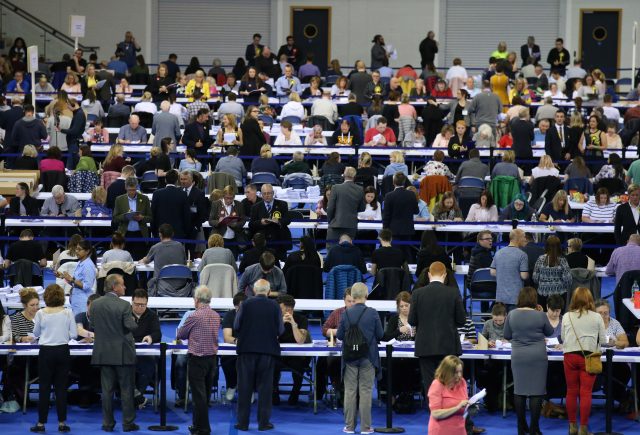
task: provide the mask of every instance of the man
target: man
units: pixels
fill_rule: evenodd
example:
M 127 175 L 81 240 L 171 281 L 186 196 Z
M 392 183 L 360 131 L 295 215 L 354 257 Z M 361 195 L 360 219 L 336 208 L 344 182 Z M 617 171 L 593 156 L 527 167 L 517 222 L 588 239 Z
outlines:
M 162 336 L 158 315 L 153 311 L 147 309 L 148 301 L 148 295 L 146 290 L 142 289 L 135 289 L 131 303 L 133 316 L 137 326 L 136 330 L 132 332 L 136 343 L 144 343 L 149 344 L 160 343 Z M 134 402 L 139 409 L 143 409 L 147 401 L 143 394 L 147 387 L 152 381 L 154 377 L 157 364 L 159 358 L 152 356 L 138 356 L 136 360 L 135 377 L 135 383 L 136 389 L 134 393 Z
M 369 146 L 373 147 L 378 146 L 396 146 L 396 136 L 393 130 L 387 126 L 387 120 L 384 116 L 380 116 L 376 121 L 376 126 L 367 130 L 364 138 L 365 146 Z
M 46 199 L 41 210 L 41 216 L 75 216 L 76 211 L 80 209 L 80 205 L 78 201 L 75 197 L 64 192 L 64 188 L 60 185 L 54 185 L 51 191 L 52 196 Z
M 167 67 L 167 77 L 171 80 L 175 82 L 177 77 L 180 73 L 180 68 L 177 63 L 178 56 L 174 53 L 170 53 L 168 57 L 164 62 Z
M 402 249 L 392 246 L 392 232 L 388 229 L 384 229 L 380 231 L 378 239 L 380 243 L 380 247 L 373 251 L 371 258 L 371 275 L 376 276 L 377 272 L 385 268 L 403 268 L 408 271 L 405 254 Z
M 528 270 L 532 272 L 535 267 L 535 264 L 539 257 L 545 253 L 543 247 L 536 244 L 533 238 L 533 234 L 528 232 L 525 235 L 525 244 L 519 248 L 527 255 L 528 263 Z M 533 286 L 534 284 L 532 280 L 532 273 L 530 273 L 525 283 L 527 285 Z
M 180 174 L 180 185 L 186 194 L 191 218 L 190 223 L 189 232 L 187 232 L 187 238 L 193 239 L 204 240 L 204 235 L 202 231 L 202 224 L 207 221 L 209 204 L 204 192 L 195 185 L 193 175 L 193 171 L 189 170 L 183 170 Z M 194 245 L 190 245 L 190 251 L 193 251 Z
M 311 107 L 311 116 L 320 116 L 326 118 L 333 127 L 338 118 L 338 109 L 336 103 L 333 102 L 331 98 L 331 93 L 330 89 L 324 89 L 322 92 L 322 97 L 319 99 L 315 99 Z
M 143 144 L 147 142 L 147 133 L 144 127 L 140 125 L 140 119 L 138 115 L 134 114 L 130 115 L 128 124 L 125 125 L 120 128 L 116 142 L 119 143 L 129 143 L 136 144 L 143 143 Z
M 194 298 L 195 312 L 189 316 L 177 332 L 176 339 L 183 340 L 188 340 L 188 363 L 189 383 L 191 388 L 193 400 L 193 425 L 189 427 L 190 434 L 207 435 L 211 433 L 209 418 L 208 401 L 215 372 L 217 371 L 216 356 L 218 348 L 218 336 L 220 325 L 220 316 L 209 306 L 212 295 L 211 290 L 202 284 L 194 290 Z
M 284 332 L 283 318 L 277 302 L 269 299 L 270 286 L 268 280 L 260 279 L 252 285 L 256 296 L 248 299 L 241 304 L 234 322 L 234 335 L 237 340 L 236 352 L 238 356 L 237 366 L 238 374 L 238 389 L 237 422 L 234 426 L 237 430 L 247 431 L 249 424 L 251 396 L 254 391 L 258 391 L 258 421 L 260 430 L 268 430 L 274 427 L 270 422 L 272 399 L 273 378 L 277 359 L 280 355 L 280 346 L 277 338 Z
M 102 407 L 103 418 L 102 431 L 112 432 L 115 425 L 112 403 L 112 398 L 116 381 L 119 385 L 123 418 L 123 432 L 137 431 L 140 427 L 134 423 L 135 415 L 135 410 L 133 398 L 134 370 L 136 359 L 135 343 L 132 333 L 138 327 L 133 317 L 131 305 L 119 297 L 124 295 L 126 290 L 122 276 L 115 274 L 110 274 L 105 279 L 104 288 L 105 296 L 94 301 L 91 306 L 91 315 L 90 320 L 95 332 L 95 338 L 91 363 L 101 367 Z
M 419 213 L 419 209 L 417 199 L 414 193 L 404 189 L 407 179 L 403 172 L 397 172 L 393 176 L 393 180 L 394 190 L 390 192 L 385 196 L 383 212 L 382 214 L 383 228 L 387 228 L 391 230 L 393 237 L 397 240 L 407 241 L 412 239 L 415 233 L 413 216 Z M 404 246 L 405 255 L 411 252 L 409 246 Z
M 587 76 L 587 71 L 582 68 L 582 63 L 581 59 L 574 59 L 573 66 L 566 68 L 566 76 L 567 82 L 570 80 L 575 81 L 575 79 L 583 79 Z
M 421 41 L 419 46 L 419 50 L 421 58 L 421 68 L 424 70 L 427 65 L 434 65 L 435 56 L 438 51 L 438 43 L 435 39 L 435 34 L 433 31 L 429 31 L 425 39 Z
M 367 271 L 365 262 L 360 249 L 353 245 L 351 237 L 347 233 L 340 236 L 338 244 L 333 246 L 329 249 L 323 265 L 324 272 L 328 272 L 336 266 L 345 265 L 350 265 L 355 267 L 364 275 Z
M 287 294 L 276 297 L 281 310 L 284 327 L 284 331 L 279 337 L 279 343 L 283 343 L 300 344 L 311 343 L 311 338 L 308 328 L 308 320 L 306 316 L 299 312 L 294 312 L 295 304 L 295 300 L 293 296 Z M 274 374 L 273 404 L 277 406 L 280 402 L 279 384 L 281 368 L 286 367 L 292 370 L 293 385 L 288 400 L 289 406 L 294 406 L 298 404 L 299 395 L 305 370 L 309 367 L 310 361 L 310 357 L 281 357 Z
M 466 318 L 464 307 L 458 290 L 444 285 L 447 273 L 444 264 L 438 261 L 431 264 L 428 273 L 430 283 L 426 286 L 413 291 L 411 305 L 408 320 L 409 324 L 416 327 L 415 344 L 415 356 L 419 358 L 420 370 L 425 391 L 429 389 L 436 369 L 444 357 L 448 355 L 462 355 L 461 346 L 457 331 L 458 327 L 464 326 Z
M 287 65 L 284 71 L 284 75 L 279 78 L 278 79 L 275 84 L 276 88 L 276 95 L 280 98 L 280 102 L 284 103 L 288 102 L 288 97 L 291 92 L 295 92 L 299 94 L 302 92 L 301 84 L 299 79 L 293 75 L 293 68 L 291 65 Z
M 536 123 L 543 119 L 554 119 L 556 114 L 559 109 L 553 105 L 553 97 L 546 97 L 544 100 L 543 105 L 539 107 L 536 112 L 535 119 Z
M 536 77 L 536 73 L 535 69 L 536 67 L 535 60 L 532 58 L 528 58 L 530 59 L 526 59 L 526 65 L 522 67 L 520 71 L 523 77 L 528 80 Z
M 468 271 L 465 282 L 467 286 L 472 278 L 474 273 L 477 269 L 488 268 L 490 267 L 493 260 L 493 251 L 492 247 L 493 239 L 493 233 L 489 230 L 482 230 L 477 234 L 476 241 L 476 245 L 472 248 L 469 263 Z
M 250 216 L 252 207 L 259 202 L 262 202 L 262 198 L 257 196 L 257 186 L 252 183 L 245 186 L 244 190 L 245 198 L 240 202 L 243 208 L 246 216 Z
M 14 147 L 11 140 L 13 129 L 16 123 L 24 117 L 23 100 L 22 96 L 16 96 L 11 98 L 11 109 L 1 112 L 0 113 L 0 128 L 5 129 L 4 144 L 5 152 L 16 153 L 18 152 L 17 147 Z
M 223 329 L 223 339 L 226 344 L 236 344 L 236 339 L 233 328 L 236 316 L 242 303 L 248 299 L 245 293 L 240 292 L 233 295 L 233 303 L 234 309 L 227 311 L 222 319 L 221 325 Z M 221 356 L 221 365 L 225 378 L 226 386 L 227 390 L 226 394 L 226 398 L 229 402 L 233 400 L 237 387 L 238 376 L 236 366 L 238 357 L 234 355 Z
M 60 132 L 66 135 L 68 154 L 66 165 L 67 169 L 74 170 L 79 159 L 79 145 L 86 127 L 87 118 L 85 113 L 76 99 L 71 99 L 69 103 L 72 111 L 73 111 L 73 116 L 68 129 L 61 129 L 57 128 Z M 146 139 L 146 131 L 145 133 L 145 141 Z
M 534 86 L 535 89 L 547 90 L 549 87 L 549 81 L 547 76 L 544 72 L 542 65 L 539 64 L 535 66 L 535 72 L 536 82 Z
M 35 91 L 37 95 L 39 93 L 50 94 L 55 93 L 55 88 L 49 83 L 46 75 L 42 74 L 39 78 L 37 83 L 35 87 Z
M 509 235 L 510 242 L 509 245 L 497 251 L 491 265 L 491 275 L 497 276 L 497 286 L 496 301 L 504 303 L 509 311 L 515 308 L 518 295 L 522 287 L 525 280 L 529 277 L 528 260 L 527 254 L 520 249 L 525 243 L 525 238 L 524 231 L 520 229 L 512 229 Z
M 511 122 L 511 132 L 513 140 L 512 148 L 515 154 L 516 159 L 533 159 L 532 145 L 535 138 L 534 127 L 529 117 L 529 109 L 525 107 L 520 110 L 518 118 L 517 118 Z
M 133 68 L 136 64 L 136 53 L 141 51 L 141 47 L 134 37 L 131 31 L 126 31 L 124 41 L 118 43 L 116 49 L 116 53 L 122 53 L 122 59 L 127 65 L 129 69 Z
M 276 78 L 281 76 L 285 69 L 278 63 L 275 55 L 271 51 L 269 47 L 265 46 L 259 56 L 255 57 L 255 68 L 257 69 L 258 73 L 266 75 L 265 80 L 270 79 L 275 80 Z
M 640 205 L 640 186 L 636 184 L 632 184 L 627 188 L 629 197 L 628 202 L 617 207 L 614 222 L 614 231 L 616 243 L 621 246 L 627 241 L 632 234 L 640 233 L 640 213 L 639 209 Z
M 618 109 L 613 106 L 613 97 L 609 94 L 605 94 L 603 97 L 603 106 L 602 108 L 605 116 L 610 123 L 616 126 L 618 125 L 620 118 L 620 113 Z
M 117 197 L 114 202 L 113 217 L 113 225 L 117 225 L 118 230 L 126 239 L 139 238 L 149 238 L 149 229 L 148 225 L 152 220 L 152 214 L 150 201 L 148 197 L 138 191 L 138 179 L 132 174 L 125 179 L 125 187 L 126 193 Z M 127 241 L 127 247 L 135 261 L 140 260 L 146 254 L 146 243 L 142 241 Z M 127 172 L 131 172 L 134 169 L 133 168 Z
M 381 80 L 381 76 L 380 71 L 376 70 L 371 73 L 371 79 L 367 83 L 364 91 L 364 95 L 369 102 L 376 96 L 382 99 L 385 99 L 387 95 L 387 88 Z
M 179 176 L 177 170 L 171 170 L 165 174 L 166 186 L 154 192 L 153 199 L 151 206 L 152 216 L 152 229 L 155 234 L 162 224 L 170 224 L 173 229 L 176 238 L 183 239 L 188 237 L 191 232 L 191 216 L 189 202 L 186 194 L 183 189 L 176 186 Z
M 259 56 L 262 52 L 264 46 L 260 44 L 262 36 L 258 33 L 254 33 L 252 43 L 247 46 L 245 52 L 245 58 L 247 62 L 248 66 L 255 66 L 255 58 Z
M 478 149 L 474 148 L 469 151 L 469 160 L 463 161 L 456 175 L 455 183 L 458 184 L 462 177 L 471 177 L 480 178 L 484 180 L 490 173 L 488 165 L 480 161 L 480 153 Z
M 246 216 L 243 208 L 240 202 L 235 200 L 236 186 L 226 186 L 223 190 L 223 199 L 216 201 L 212 201 L 209 217 L 209 222 L 212 233 L 221 235 L 225 241 L 225 247 L 229 248 L 237 258 L 239 251 L 238 243 L 244 243 L 245 239 L 243 229 L 246 220 Z M 233 217 L 236 220 L 228 220 Z
M 155 280 L 164 266 L 172 264 L 180 264 L 185 265 L 186 261 L 185 248 L 183 244 L 173 239 L 174 234 L 172 226 L 167 223 L 160 225 L 158 232 L 160 241 L 151 247 L 147 255 L 139 261 L 144 264 L 154 263 L 154 270 L 153 279 Z M 151 287 L 151 280 L 148 285 Z
M 226 94 L 226 102 L 222 103 L 218 109 L 218 118 L 221 119 L 223 114 L 231 114 L 235 116 L 237 120 L 241 120 L 244 115 L 244 109 L 242 105 L 236 101 L 237 97 L 234 92 L 230 92 Z
M 107 196 L 106 205 L 109 209 L 113 210 L 115 206 L 115 201 L 117 197 L 126 194 L 125 182 L 127 178 L 131 177 L 135 177 L 135 169 L 132 165 L 128 165 L 123 167 L 119 177 L 111 183 L 107 189 Z
M 342 365 L 344 377 L 344 412 L 345 426 L 343 430 L 346 433 L 354 433 L 358 408 L 360 415 L 360 433 L 373 433 L 371 422 L 371 407 L 373 386 L 376 372 L 381 369 L 378 348 L 378 343 L 383 335 L 383 331 L 379 315 L 375 309 L 368 308 L 365 304 L 367 299 L 368 289 L 364 283 L 355 283 L 350 290 L 355 304 L 345 311 L 340 321 L 336 335 L 343 343 Z M 356 326 L 360 331 L 363 340 L 367 343 L 368 351 L 358 359 L 345 359 L 346 346 L 357 347 L 359 343 L 347 343 L 346 339 L 352 326 Z
M 355 93 L 350 93 L 347 98 L 347 104 L 341 104 L 338 108 L 338 112 L 340 117 L 353 116 L 358 116 L 362 117 L 364 114 L 364 109 L 362 105 L 357 102 L 358 97 Z
M 320 69 L 313 63 L 314 57 L 312 53 L 308 53 L 306 56 L 306 63 L 299 68 L 298 75 L 300 79 L 304 81 L 305 77 L 311 77 L 316 76 L 320 77 L 321 75 Z
M 241 159 L 237 157 L 238 155 L 238 147 L 233 145 L 226 148 L 227 156 L 220 158 L 216 164 L 214 171 L 217 172 L 221 172 L 232 175 L 236 182 L 236 186 L 240 187 L 244 184 L 244 180 L 247 176 L 247 170 Z M 255 185 L 253 187 L 253 192 L 256 192 Z M 250 211 L 248 209 L 249 213 L 244 213 L 249 215 Z
M 276 58 L 280 59 L 283 54 L 287 56 L 287 62 L 294 66 L 299 66 L 301 59 L 301 52 L 299 48 L 295 44 L 293 36 L 289 35 L 286 39 L 286 44 L 282 45 L 279 49 Z
M 355 239 L 358 223 L 358 213 L 364 211 L 366 206 L 364 198 L 364 192 L 361 186 L 354 183 L 354 179 L 356 175 L 356 169 L 352 167 L 346 167 L 343 175 L 345 183 L 333 185 L 327 208 L 327 218 L 329 225 L 326 239 L 330 241 L 337 240 L 341 235 L 346 234 Z
M 577 155 L 578 151 L 577 149 L 571 151 L 567 146 L 570 132 L 565 123 L 565 115 L 563 111 L 559 110 L 554 114 L 554 123 L 553 128 L 550 128 L 545 136 L 545 153 L 550 156 L 553 161 L 557 162 L 563 159 L 569 160 Z
M 120 79 L 126 77 L 128 73 L 128 67 L 127 63 L 122 60 L 124 54 L 120 51 L 116 51 L 115 55 L 111 57 L 111 61 L 107 64 L 106 69 L 113 71 L 116 78 Z
M 279 260 L 285 261 L 287 250 L 291 248 L 291 235 L 288 226 L 291 221 L 288 211 L 288 205 L 285 201 L 274 199 L 274 190 L 272 184 L 264 183 L 261 188 L 261 192 L 263 201 L 251 208 L 249 228 L 254 233 L 259 232 L 263 232 L 268 243 L 276 241 L 279 243 L 273 246 Z
M 207 148 L 210 148 L 214 141 L 209 132 L 209 114 L 210 112 L 208 108 L 202 108 L 198 110 L 194 121 L 186 125 L 182 138 L 182 143 L 189 148 L 193 148 L 202 153 L 206 153 Z M 197 88 L 194 94 L 198 92 Z
M 129 118 L 131 111 L 131 107 L 125 104 L 126 99 L 123 94 L 117 94 L 115 98 L 115 103 L 110 106 L 108 112 L 108 117 L 119 118 Z
M 473 99 L 468 109 L 472 126 L 472 131 L 476 131 L 479 126 L 485 123 L 492 127 L 495 135 L 496 121 L 498 114 L 502 112 L 502 104 L 499 97 L 494 93 L 492 92 L 488 81 L 483 81 L 483 85 L 482 92 L 478 93 Z
M 616 280 L 616 284 L 619 282 L 623 274 L 628 271 L 640 270 L 640 234 L 634 233 L 629 236 L 628 241 L 626 245 L 615 248 L 606 267 L 606 274 L 610 276 L 615 274 Z
M 67 66 L 70 70 L 79 74 L 83 74 L 88 65 L 87 61 L 83 57 L 83 50 L 79 48 L 74 51 L 73 56 L 67 61 Z
M 34 241 L 34 235 L 32 229 L 25 229 L 20 232 L 19 240 L 10 245 L 4 261 L 4 268 L 8 269 L 12 262 L 15 262 L 19 260 L 27 260 L 39 264 L 43 269 L 47 264 L 47 260 L 45 255 L 39 242 Z
M 568 50 L 563 46 L 563 39 L 558 37 L 555 41 L 555 47 L 550 50 L 547 59 L 547 63 L 551 65 L 551 71 L 555 70 L 559 71 L 561 75 L 565 75 L 567 65 L 569 65 L 570 61 L 570 54 Z
M 160 105 L 161 111 L 154 115 L 152 125 L 152 133 L 154 136 L 154 147 L 160 147 L 162 138 L 170 137 L 174 143 L 178 143 L 181 136 L 180 123 L 178 117 L 171 113 L 169 111 L 171 104 L 169 101 L 163 101 Z
M 21 153 L 24 148 L 24 146 L 29 144 L 34 145 L 38 148 L 41 146 L 41 142 L 47 139 L 48 135 L 47 131 L 43 122 L 35 117 L 35 107 L 29 103 L 24 106 L 24 117 L 16 122 L 12 130 L 11 145 Z
M 357 103 L 361 105 L 368 103 L 368 99 L 366 97 L 366 89 L 369 83 L 372 79 L 370 75 L 366 71 L 365 65 L 363 61 L 359 60 L 356 63 L 356 70 L 351 76 L 349 83 L 349 89 L 357 98 Z
M 460 84 L 465 82 L 467 80 L 468 76 L 466 69 L 462 66 L 462 62 L 460 58 L 457 57 L 453 59 L 452 66 L 448 70 L 446 74 L 445 78 L 450 87 L 452 84 L 454 79 L 458 80 Z
M 541 51 L 539 46 L 535 42 L 535 38 L 532 36 L 528 36 L 527 43 L 521 46 L 521 58 L 524 66 L 529 58 L 533 59 L 533 65 L 537 64 L 541 59 Z
M 292 160 L 284 165 L 281 172 L 281 175 L 284 175 L 296 173 L 303 173 L 311 175 L 311 170 L 308 164 L 304 160 L 304 154 L 300 151 L 295 151 L 292 155 Z
M 551 75 L 549 79 L 549 85 L 556 83 L 557 87 L 560 92 L 564 93 L 566 89 L 566 82 L 565 80 L 560 74 L 557 70 L 551 72 Z M 568 68 L 567 73 L 569 70 Z
M 24 79 L 24 73 L 21 71 L 16 71 L 14 75 L 14 79 L 8 82 L 6 88 L 6 93 L 24 93 L 25 95 L 29 94 L 31 90 L 30 81 Z
M 385 45 L 384 37 L 378 34 L 374 36 L 372 41 L 373 45 L 371 49 L 371 59 L 370 66 L 371 70 L 376 70 L 382 67 L 382 63 L 383 59 L 391 57 L 387 51 Z
M 287 287 L 283 272 L 280 268 L 276 266 L 276 259 L 271 252 L 263 252 L 258 263 L 247 267 L 242 275 L 238 284 L 238 290 L 252 296 L 255 292 L 254 283 L 260 279 L 268 281 L 270 289 L 274 292 L 282 294 L 287 294 Z

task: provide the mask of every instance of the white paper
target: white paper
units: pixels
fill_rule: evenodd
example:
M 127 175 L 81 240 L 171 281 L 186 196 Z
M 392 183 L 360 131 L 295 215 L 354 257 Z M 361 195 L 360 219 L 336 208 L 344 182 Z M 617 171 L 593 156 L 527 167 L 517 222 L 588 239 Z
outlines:
M 374 136 L 373 139 L 376 142 L 380 142 L 383 138 L 384 136 L 382 134 L 378 134 Z
M 554 338 L 550 338 L 546 339 L 546 342 L 547 346 L 552 346 L 559 345 L 559 341 L 557 337 L 552 337 Z
M 224 143 L 233 143 L 236 138 L 236 134 L 234 133 L 224 133 L 224 135 L 223 139 Z
M 486 390 L 487 389 L 483 389 L 471 397 L 468 401 L 468 403 L 467 408 L 472 405 L 473 405 L 485 397 L 487 393 Z

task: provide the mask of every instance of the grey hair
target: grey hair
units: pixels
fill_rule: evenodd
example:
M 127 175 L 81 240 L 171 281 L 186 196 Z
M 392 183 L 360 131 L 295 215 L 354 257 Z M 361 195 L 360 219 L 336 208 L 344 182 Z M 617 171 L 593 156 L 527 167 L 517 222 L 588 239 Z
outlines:
M 212 291 L 205 285 L 200 285 L 195 289 L 194 294 L 194 299 L 201 303 L 208 304 L 209 304 L 212 297 Z
M 355 283 L 351 288 L 351 296 L 355 299 L 366 299 L 368 295 L 368 290 L 367 286 L 363 283 L 358 282 L 360 283 Z
M 343 174 L 345 179 L 354 179 L 355 177 L 357 172 L 355 168 L 350 166 L 349 166 L 347 167 L 346 167 Z
M 184 170 L 179 174 L 181 175 L 188 176 L 192 182 L 194 178 L 192 170 L 186 169 L 188 170 Z
M 118 283 L 118 278 L 122 279 L 122 276 L 119 274 L 110 274 L 105 278 L 104 285 L 104 292 L 105 294 L 113 291 L 114 286 Z
M 352 238 L 347 234 L 342 234 L 339 239 L 339 243 L 347 242 L 351 243 L 352 242 Z
M 137 189 L 138 183 L 138 179 L 135 177 L 127 177 L 125 181 L 125 188 L 134 187 L 136 187 Z
M 51 190 L 52 196 L 64 195 L 65 192 L 63 186 L 59 185 L 54 185 Z
M 255 294 L 268 294 L 270 290 L 270 282 L 265 279 L 260 279 L 255 282 L 253 286 L 253 290 Z
M 294 161 L 299 162 L 304 160 L 304 154 L 300 151 L 295 151 L 292 156 L 293 160 Z

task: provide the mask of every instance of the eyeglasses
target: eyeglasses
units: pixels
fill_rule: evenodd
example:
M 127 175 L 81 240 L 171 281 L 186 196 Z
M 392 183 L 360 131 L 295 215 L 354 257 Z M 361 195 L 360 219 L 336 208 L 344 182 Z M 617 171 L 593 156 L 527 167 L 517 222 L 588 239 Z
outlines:
M 147 303 L 134 303 L 133 305 L 139 308 L 143 308 L 147 306 Z

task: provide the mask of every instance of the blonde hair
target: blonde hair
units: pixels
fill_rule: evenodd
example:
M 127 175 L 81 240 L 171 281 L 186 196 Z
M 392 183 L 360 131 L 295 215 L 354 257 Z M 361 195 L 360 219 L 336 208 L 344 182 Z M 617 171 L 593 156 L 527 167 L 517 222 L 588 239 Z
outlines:
M 571 127 L 575 127 L 584 128 L 584 123 L 582 117 L 580 113 L 577 111 L 571 114 L 569 126 Z
M 560 211 L 560 208 L 559 203 L 560 199 L 564 198 L 565 201 L 563 209 L 564 213 L 567 214 L 569 213 L 569 203 L 567 193 L 563 190 L 559 190 L 554 196 L 552 200 L 553 208 L 556 211 Z
M 231 128 L 235 130 L 237 128 L 236 117 L 234 114 L 227 113 L 222 116 L 227 119 L 228 125 Z
M 91 199 L 96 203 L 104 205 L 106 202 L 107 196 L 107 192 L 105 188 L 101 186 L 96 186 L 92 191 L 91 195 Z
M 371 154 L 367 152 L 364 152 L 360 155 L 359 160 L 359 167 L 367 167 L 371 166 L 372 162 L 372 158 Z
M 506 150 L 503 155 L 502 157 L 502 161 L 508 163 L 514 163 L 515 161 L 515 154 L 513 150 Z
M 457 367 L 459 366 L 463 366 L 462 360 L 458 357 L 454 355 L 449 355 L 443 359 L 438 367 L 435 372 L 434 378 L 436 379 L 444 385 L 449 385 L 455 379 Z
M 223 196 L 223 190 L 219 189 L 215 189 L 211 192 L 210 197 L 210 201 L 215 201 L 220 200 Z
M 140 101 L 147 102 L 153 101 L 152 100 L 152 95 L 151 93 L 147 91 L 148 92 L 144 92 L 142 96 Z
M 301 100 L 299 94 L 295 92 L 291 92 L 289 96 L 289 99 L 290 101 L 301 102 Z
M 267 144 L 264 144 L 260 149 L 260 157 L 267 158 L 271 158 L 272 156 L 271 146 Z
M 155 147 L 155 146 L 151 148 L 150 153 L 151 157 L 156 157 L 162 154 L 162 149 L 159 147 Z
M 224 247 L 224 240 L 222 236 L 220 234 L 214 233 L 209 236 L 208 241 L 208 246 L 209 248 L 220 247 Z
M 402 152 L 400 151 L 392 151 L 390 154 L 390 162 L 393 163 L 404 163 L 404 156 Z
M 553 160 L 552 159 L 549 155 L 545 154 L 540 157 L 538 167 L 542 169 L 550 169 L 554 168 Z
M 37 151 L 34 145 L 29 144 L 24 146 L 23 150 L 22 155 L 28 157 L 33 157 L 33 158 L 37 157 Z
M 109 164 L 112 160 L 120 154 L 123 153 L 124 149 L 122 145 L 118 144 L 113 144 L 115 145 L 112 145 L 105 159 L 104 163 L 105 165 Z M 153 150 L 153 146 L 151 150 L 152 152 Z M 153 151 L 152 154 L 153 156 Z
M 493 134 L 492 127 L 485 123 L 481 124 L 478 128 L 478 132 L 479 136 L 486 139 L 491 140 L 493 139 Z M 461 122 L 465 122 L 461 120 L 459 120 L 456 124 L 456 125 Z

